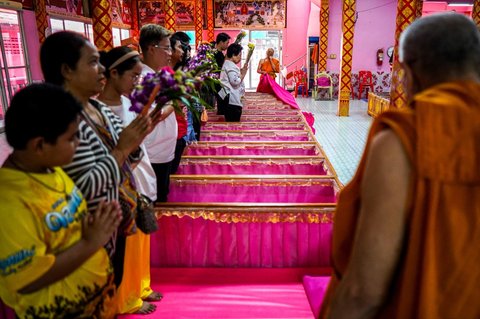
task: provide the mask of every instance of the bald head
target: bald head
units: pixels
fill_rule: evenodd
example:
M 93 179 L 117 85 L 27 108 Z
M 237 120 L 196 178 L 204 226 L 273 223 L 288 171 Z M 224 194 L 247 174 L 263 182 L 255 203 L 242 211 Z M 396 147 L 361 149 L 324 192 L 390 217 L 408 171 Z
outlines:
M 441 13 L 421 18 L 412 23 L 402 34 L 400 38 L 400 61 L 410 68 L 416 77 L 424 79 L 431 84 L 464 79 L 478 78 L 480 74 L 480 35 L 479 31 L 473 22 L 465 16 L 454 13 Z

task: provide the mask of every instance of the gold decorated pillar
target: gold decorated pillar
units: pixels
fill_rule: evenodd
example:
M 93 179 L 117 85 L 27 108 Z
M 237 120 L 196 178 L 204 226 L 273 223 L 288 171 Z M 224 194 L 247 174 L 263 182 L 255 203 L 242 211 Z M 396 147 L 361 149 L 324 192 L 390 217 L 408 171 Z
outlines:
M 176 22 L 175 5 L 174 0 L 165 0 L 165 4 L 164 8 L 165 14 L 165 28 L 169 30 L 174 32 L 176 28 Z
M 138 17 L 138 7 L 137 0 L 132 0 L 131 3 L 130 10 L 131 8 L 131 29 L 132 33 L 131 36 L 135 38 L 139 36 L 139 29 L 140 29 Z
M 397 9 L 396 24 L 395 39 L 394 60 L 391 77 L 390 102 L 390 106 L 393 108 L 400 108 L 405 107 L 407 103 L 403 81 L 404 72 L 402 70 L 398 60 L 398 50 L 400 34 L 417 18 L 418 6 L 418 0 L 398 0 Z
M 195 19 L 195 47 L 198 47 L 201 42 L 202 42 L 203 24 L 203 5 L 202 0 L 195 0 L 195 15 L 194 13 Z
M 46 8 L 46 4 L 45 0 L 38 0 L 33 2 L 34 6 L 36 22 L 39 39 L 39 42 L 42 43 L 45 41 L 46 35 L 46 31 L 48 27 L 48 22 Z
M 423 4 L 423 0 L 417 0 L 416 2 L 415 11 L 416 9 L 415 14 L 416 19 L 420 18 L 421 17 L 422 17 Z
M 212 42 L 215 40 L 214 31 L 214 18 L 213 1 L 206 1 L 207 3 L 207 41 Z
M 480 0 L 474 0 L 472 14 L 472 18 L 474 22 L 477 26 L 478 27 L 480 27 Z
M 107 51 L 113 48 L 112 18 L 111 17 L 111 5 L 110 0 L 92 0 L 92 22 L 94 41 L 95 46 L 100 50 L 105 50 Z
M 327 58 L 328 38 L 328 34 L 329 12 L 329 0 L 322 0 L 320 10 L 320 25 L 319 54 L 319 58 L 318 71 L 327 71 Z
M 343 24 L 342 28 L 343 32 L 342 41 L 342 56 L 340 77 L 339 98 L 339 102 L 337 112 L 337 116 L 349 116 L 349 106 L 351 90 L 351 77 L 352 67 L 353 47 L 354 31 L 356 12 L 355 13 L 356 0 L 343 0 L 343 7 L 342 11 L 343 15 Z

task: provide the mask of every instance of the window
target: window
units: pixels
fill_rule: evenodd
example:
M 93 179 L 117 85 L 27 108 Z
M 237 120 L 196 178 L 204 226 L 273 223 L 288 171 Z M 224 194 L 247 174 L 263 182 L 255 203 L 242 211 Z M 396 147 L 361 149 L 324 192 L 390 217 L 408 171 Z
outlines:
M 4 115 L 9 102 L 15 93 L 20 89 L 24 87 L 31 82 L 29 66 L 26 56 L 23 29 L 23 23 L 19 11 L 0 8 L 0 68 L 1 72 L 0 81 L 0 130 L 3 130 L 4 124 Z
M 77 32 L 82 34 L 88 38 L 92 43 L 94 42 L 93 33 L 93 29 L 90 19 L 85 19 L 89 21 L 81 22 L 82 21 L 69 20 L 58 17 L 52 18 L 50 20 L 52 32 L 56 32 L 65 30 Z M 114 47 L 121 45 L 121 41 L 130 37 L 130 31 L 131 30 L 127 29 L 112 27 L 113 39 L 113 43 Z

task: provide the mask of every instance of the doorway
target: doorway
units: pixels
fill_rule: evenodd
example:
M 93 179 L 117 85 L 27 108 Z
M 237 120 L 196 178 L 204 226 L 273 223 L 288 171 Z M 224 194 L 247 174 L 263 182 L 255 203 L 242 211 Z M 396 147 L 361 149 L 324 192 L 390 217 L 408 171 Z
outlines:
M 246 90 L 251 91 L 256 89 L 260 79 L 260 74 L 257 74 L 258 62 L 266 56 L 266 52 L 268 48 L 273 48 L 275 52 L 273 56 L 280 61 L 280 65 L 282 65 L 281 53 L 282 41 L 282 32 L 277 30 L 269 31 L 260 31 L 246 30 L 247 36 L 243 39 L 241 44 L 245 48 L 242 52 L 242 65 L 246 58 L 248 52 L 247 45 L 249 41 L 255 44 L 255 49 L 250 61 L 248 72 L 244 80 Z M 277 76 L 277 83 L 281 77 Z

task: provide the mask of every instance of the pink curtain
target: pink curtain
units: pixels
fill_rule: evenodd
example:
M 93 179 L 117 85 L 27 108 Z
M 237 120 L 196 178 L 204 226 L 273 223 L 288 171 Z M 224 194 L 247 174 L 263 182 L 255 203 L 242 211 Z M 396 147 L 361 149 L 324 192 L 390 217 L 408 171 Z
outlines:
M 222 163 L 194 162 L 196 161 L 182 161 L 176 174 L 181 175 L 244 175 L 253 174 L 264 175 L 268 174 L 277 175 L 327 175 L 326 167 L 324 167 L 324 162 L 306 163 L 296 163 L 289 160 L 283 162 L 279 161 L 268 163 L 257 162 L 242 164 L 235 164 L 235 160 L 226 161 Z
M 305 145 L 307 146 L 286 144 L 278 146 L 274 145 L 244 145 L 240 148 L 235 145 L 228 145 L 228 144 L 217 146 L 201 144 L 194 145 L 188 147 L 186 151 L 186 155 L 191 156 L 205 156 L 212 155 L 223 156 L 246 155 L 283 156 L 295 155 L 302 156 L 308 156 L 321 155 L 321 151 L 314 145 Z
M 330 255 L 332 223 L 289 223 L 285 222 L 277 223 L 221 223 L 200 218 L 193 219 L 189 217 L 179 218 L 175 216 L 166 217 L 164 216 L 159 219 L 159 230 L 151 235 L 151 267 L 326 267 L 330 266 Z
M 235 180 L 203 180 L 183 179 L 181 177 L 171 180 L 169 198 L 169 202 L 222 203 L 335 203 L 337 195 L 337 188 L 333 180 L 325 180 L 321 179 L 313 180 L 297 180 L 289 179 L 288 181 L 276 180 L 245 180 L 241 179 Z

